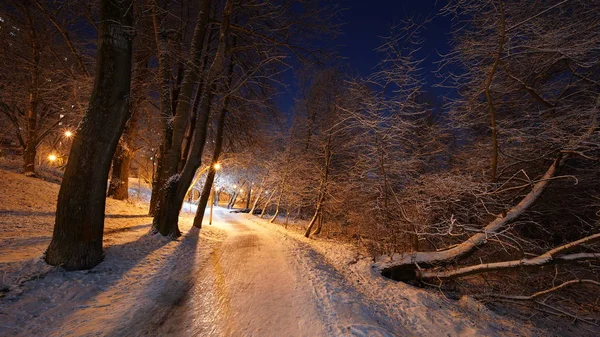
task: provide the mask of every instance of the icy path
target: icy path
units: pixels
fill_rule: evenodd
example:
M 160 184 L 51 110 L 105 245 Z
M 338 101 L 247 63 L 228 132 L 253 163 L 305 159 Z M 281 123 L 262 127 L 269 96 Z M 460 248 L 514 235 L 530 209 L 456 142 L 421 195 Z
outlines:
M 138 335 L 205 336 L 338 336 L 342 335 L 357 336 L 394 336 L 372 325 L 376 322 L 356 325 L 346 320 L 356 318 L 357 322 L 364 323 L 365 319 L 360 317 L 360 310 L 354 313 L 355 306 L 349 305 L 346 311 L 335 315 L 327 311 L 335 309 L 322 292 L 313 285 L 314 276 L 301 259 L 311 257 L 298 255 L 298 243 L 285 237 L 273 230 L 246 219 L 244 215 L 229 214 L 227 210 L 219 209 L 215 214 L 214 227 L 224 230 L 228 234 L 223 243 L 213 251 L 209 260 L 198 272 L 198 279 L 184 300 L 170 310 L 157 326 L 146 325 L 146 329 L 138 330 Z M 340 291 L 337 296 L 353 296 L 344 292 L 352 289 L 336 289 Z

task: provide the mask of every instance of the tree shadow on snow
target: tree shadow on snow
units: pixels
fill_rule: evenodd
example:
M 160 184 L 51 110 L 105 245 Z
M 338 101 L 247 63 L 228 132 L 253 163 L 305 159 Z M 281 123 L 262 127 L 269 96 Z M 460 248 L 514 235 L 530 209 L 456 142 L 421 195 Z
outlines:
M 193 226 L 183 237 L 175 249 L 162 264 L 162 268 L 151 275 L 152 279 L 146 283 L 144 288 L 136 299 L 136 304 L 127 315 L 128 319 L 124 320 L 120 324 L 116 324 L 113 330 L 106 335 L 113 336 L 149 336 L 157 334 L 157 328 L 161 327 L 171 317 L 173 312 L 184 303 L 197 278 L 197 251 L 200 230 Z

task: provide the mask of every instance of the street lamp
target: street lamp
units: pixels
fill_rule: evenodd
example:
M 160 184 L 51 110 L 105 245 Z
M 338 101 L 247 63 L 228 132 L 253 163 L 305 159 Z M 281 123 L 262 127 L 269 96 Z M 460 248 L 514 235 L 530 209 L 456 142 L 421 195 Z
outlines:
M 48 156 L 48 160 L 51 162 L 53 162 L 57 160 L 58 158 L 55 154 L 51 154 Z
M 64 136 L 67 138 L 71 138 L 73 135 L 73 133 L 69 130 L 68 130 L 64 132 Z
M 221 164 L 219 163 L 215 163 L 213 166 L 215 170 L 219 170 L 221 168 Z

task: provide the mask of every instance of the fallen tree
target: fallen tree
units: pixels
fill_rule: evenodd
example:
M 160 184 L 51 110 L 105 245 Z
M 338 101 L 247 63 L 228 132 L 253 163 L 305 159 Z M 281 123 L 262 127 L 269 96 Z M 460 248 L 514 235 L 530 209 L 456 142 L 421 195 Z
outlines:
M 382 275 L 400 281 L 436 279 L 440 280 L 454 278 L 481 273 L 521 267 L 537 267 L 557 263 L 572 263 L 587 260 L 600 260 L 600 253 L 578 253 L 566 254 L 585 244 L 589 244 L 600 241 L 600 234 L 592 234 L 576 241 L 565 244 L 532 258 L 514 260 L 490 263 L 486 263 L 447 270 L 439 270 L 434 268 L 443 267 L 464 258 L 486 243 L 523 214 L 539 199 L 551 181 L 555 179 L 558 170 L 568 158 L 569 154 L 559 155 L 545 173 L 533 186 L 530 192 L 523 197 L 519 203 L 506 212 L 498 215 L 479 232 L 459 244 L 445 250 L 428 252 L 414 252 L 403 256 L 399 259 L 376 264 L 375 267 L 381 271 Z
M 496 215 L 496 218 L 482 229 L 480 233 L 473 235 L 463 242 L 445 250 L 430 252 L 414 252 L 403 256 L 401 259 L 383 263 L 376 264 L 376 267 L 380 269 L 385 276 L 389 276 L 395 279 L 405 279 L 400 274 L 408 274 L 405 277 L 415 278 L 418 274 L 419 265 L 444 265 L 456 260 L 462 258 L 471 253 L 478 247 L 486 243 L 490 236 L 498 232 L 520 216 L 534 204 L 537 199 L 541 196 L 551 180 L 555 177 L 558 169 L 566 160 L 566 156 L 559 155 L 541 178 L 533 186 L 530 192 L 516 205 L 505 213 Z

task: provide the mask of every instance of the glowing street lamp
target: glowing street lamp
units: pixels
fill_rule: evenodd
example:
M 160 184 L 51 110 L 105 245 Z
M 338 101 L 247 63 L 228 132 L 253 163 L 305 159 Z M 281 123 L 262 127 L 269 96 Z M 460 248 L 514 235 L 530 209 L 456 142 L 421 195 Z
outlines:
M 58 158 L 55 154 L 51 154 L 48 156 L 48 160 L 51 162 L 53 162 L 57 160 Z
M 215 163 L 213 167 L 214 167 L 215 170 L 219 170 L 221 168 L 221 164 L 219 163 Z
M 71 138 L 73 135 L 73 133 L 69 130 L 68 130 L 64 132 L 64 136 L 67 138 Z

